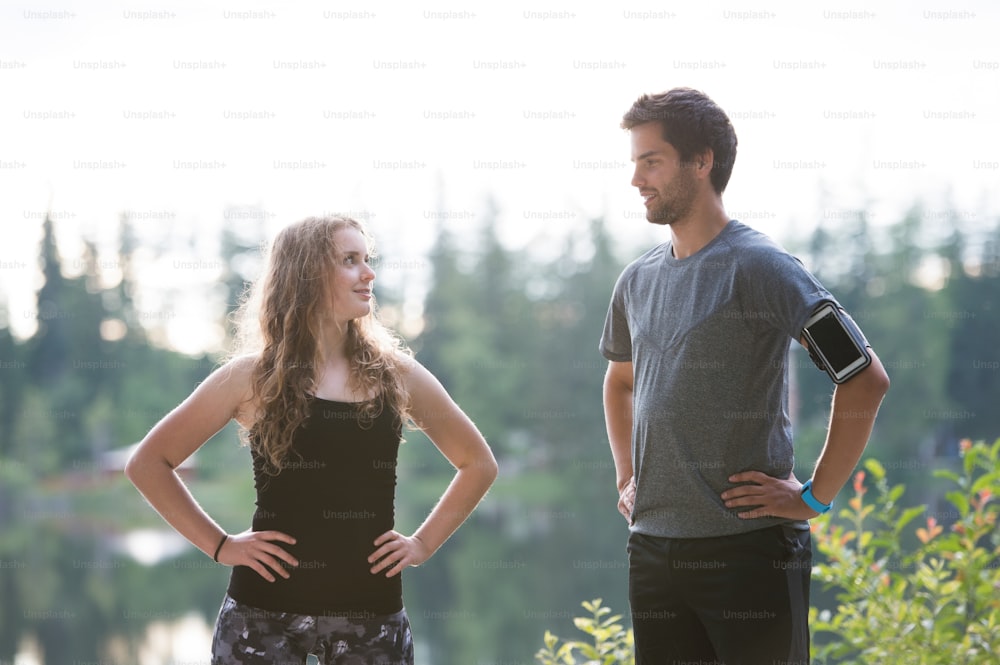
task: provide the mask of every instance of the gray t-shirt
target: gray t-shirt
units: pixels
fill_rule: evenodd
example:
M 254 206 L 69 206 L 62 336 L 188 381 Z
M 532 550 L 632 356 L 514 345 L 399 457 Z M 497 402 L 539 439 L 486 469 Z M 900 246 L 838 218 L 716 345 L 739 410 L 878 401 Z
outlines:
M 780 518 L 741 519 L 723 504 L 719 494 L 732 486 L 727 477 L 740 471 L 755 470 L 786 479 L 795 466 L 788 410 L 788 353 L 791 340 L 798 339 L 809 315 L 824 301 L 836 302 L 829 292 L 794 258 L 765 235 L 733 219 L 709 244 L 687 259 L 675 259 L 669 242 L 653 248 L 626 267 L 616 283 L 600 346 L 603 355 L 611 361 L 632 361 L 634 374 L 632 451 L 636 487 L 632 530 L 648 535 L 677 538 L 722 536 L 755 530 L 790 521 Z

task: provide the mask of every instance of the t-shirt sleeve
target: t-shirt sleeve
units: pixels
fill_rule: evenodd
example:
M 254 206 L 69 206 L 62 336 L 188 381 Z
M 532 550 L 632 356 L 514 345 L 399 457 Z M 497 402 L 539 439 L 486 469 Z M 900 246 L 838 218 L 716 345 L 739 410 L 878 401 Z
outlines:
M 840 305 L 833 296 L 805 267 L 797 258 L 780 249 L 750 252 L 745 256 L 743 277 L 748 298 L 745 304 L 749 311 L 751 320 L 764 323 L 782 331 L 795 340 L 799 340 L 806 322 L 811 314 L 825 301 Z
M 604 328 L 600 343 L 600 351 L 607 360 L 618 362 L 627 362 L 632 360 L 632 344 L 625 304 L 625 287 L 627 278 L 625 270 L 619 278 L 615 286 L 607 314 Z

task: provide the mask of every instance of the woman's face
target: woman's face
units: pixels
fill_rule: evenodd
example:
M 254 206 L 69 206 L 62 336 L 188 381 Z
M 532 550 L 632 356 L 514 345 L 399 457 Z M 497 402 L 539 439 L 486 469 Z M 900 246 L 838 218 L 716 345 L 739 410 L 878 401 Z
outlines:
M 375 273 L 369 264 L 370 259 L 365 238 L 358 230 L 351 227 L 345 227 L 336 231 L 334 236 L 336 245 L 339 249 L 331 285 L 331 295 L 333 315 L 337 322 L 345 322 L 368 315 L 372 310 L 373 286 Z

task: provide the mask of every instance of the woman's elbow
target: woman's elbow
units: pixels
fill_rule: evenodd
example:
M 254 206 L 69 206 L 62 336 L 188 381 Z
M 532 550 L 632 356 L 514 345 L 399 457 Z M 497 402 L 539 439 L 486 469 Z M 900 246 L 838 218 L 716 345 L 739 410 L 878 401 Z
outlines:
M 170 465 L 162 458 L 157 459 L 156 456 L 152 456 L 140 446 L 131 454 L 124 467 L 124 475 L 137 487 L 141 485 L 145 479 L 149 477 L 149 473 L 157 471 L 161 467 L 171 469 Z
M 138 451 L 134 451 L 128 459 L 124 467 L 124 474 L 132 484 L 137 484 L 137 482 L 141 476 L 142 469 L 145 464 Z
M 499 466 L 491 449 L 485 445 L 481 451 L 470 464 L 471 468 L 485 486 L 489 488 L 497 478 L 499 473 Z
M 499 474 L 499 466 L 492 452 L 488 448 L 482 458 L 477 465 L 481 471 L 481 473 L 488 486 L 493 484 Z

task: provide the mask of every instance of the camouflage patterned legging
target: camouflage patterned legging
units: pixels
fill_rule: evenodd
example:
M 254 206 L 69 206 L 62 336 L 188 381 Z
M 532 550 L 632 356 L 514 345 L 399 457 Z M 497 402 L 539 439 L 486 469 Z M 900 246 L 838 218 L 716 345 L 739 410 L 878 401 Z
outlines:
M 387 616 L 316 616 L 267 611 L 241 604 L 227 595 L 220 610 L 212 645 L 212 665 L 305 665 L 308 653 L 316 655 L 321 665 L 413 665 L 413 647 L 409 623 L 405 609 Z

